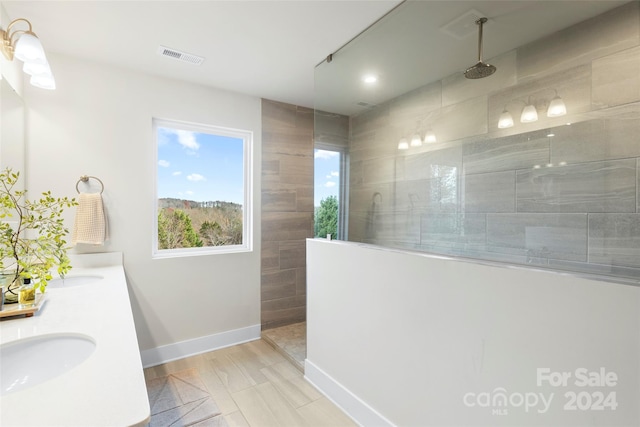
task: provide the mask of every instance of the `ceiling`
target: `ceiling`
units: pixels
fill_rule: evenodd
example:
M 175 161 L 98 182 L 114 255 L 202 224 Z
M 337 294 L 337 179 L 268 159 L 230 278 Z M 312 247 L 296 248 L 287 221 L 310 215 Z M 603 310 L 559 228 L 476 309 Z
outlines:
M 360 37 L 349 43 L 334 55 L 332 62 L 320 64 L 316 70 L 316 109 L 349 115 L 355 114 L 427 84 L 438 81 L 455 73 L 462 78 L 464 71 L 478 61 L 478 27 L 475 23 L 476 18 L 484 16 L 490 18 L 483 28 L 483 59 L 490 63 L 498 56 L 622 5 L 628 1 L 499 1 L 408 1 L 396 8 Z M 463 19 L 454 35 L 446 31 L 449 25 L 473 10 L 479 16 Z M 362 77 L 366 72 L 378 75 L 379 81 L 372 85 L 363 84 Z M 472 83 L 480 85 L 492 78 L 477 80 Z
M 252 1 L 57 1 L 0 1 L 11 19 L 22 17 L 30 20 L 46 51 L 79 57 L 153 74 L 246 94 L 313 108 L 314 67 L 327 56 L 398 4 L 400 0 L 362 1 L 274 1 L 270 0 Z M 197 66 L 160 56 L 156 53 L 159 45 L 205 57 L 204 64 Z
M 401 2 L 394 0 L 199 1 L 176 0 L 172 1 L 21 1 L 1 1 L 10 18 L 28 18 L 47 51 L 89 59 L 147 73 L 303 106 L 314 107 L 314 67 L 330 54 L 336 52 L 334 63 L 354 52 L 351 60 L 342 62 L 341 76 L 354 76 L 354 82 L 342 81 L 341 91 L 350 106 L 336 104 L 332 111 L 350 114 L 354 99 L 361 99 L 359 73 L 376 69 L 394 89 L 378 92 L 375 103 L 426 83 L 437 80 L 474 64 L 477 59 L 477 34 L 474 23 L 462 39 L 446 34 L 439 29 L 473 8 L 491 18 L 485 28 L 485 58 L 490 58 L 620 5 L 622 1 L 410 1 L 397 8 L 370 31 L 341 50 L 342 46 Z M 159 45 L 207 58 L 200 67 L 157 55 Z M 405 67 L 412 59 L 418 58 L 417 66 Z

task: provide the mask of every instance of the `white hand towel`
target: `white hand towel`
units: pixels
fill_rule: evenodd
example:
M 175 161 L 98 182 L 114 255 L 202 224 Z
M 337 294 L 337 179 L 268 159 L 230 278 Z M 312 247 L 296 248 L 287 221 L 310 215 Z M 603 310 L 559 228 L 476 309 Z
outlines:
M 76 216 L 72 236 L 72 245 L 79 243 L 102 245 L 107 237 L 107 227 L 102 198 L 100 193 L 80 193 L 76 212 Z

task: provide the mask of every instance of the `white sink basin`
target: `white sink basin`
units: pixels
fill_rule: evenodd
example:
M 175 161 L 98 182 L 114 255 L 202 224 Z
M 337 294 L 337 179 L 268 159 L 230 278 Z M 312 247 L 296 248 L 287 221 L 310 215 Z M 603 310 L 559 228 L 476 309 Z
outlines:
M 47 287 L 52 288 L 63 288 L 68 287 L 81 286 L 97 282 L 103 279 L 103 276 L 95 275 L 79 275 L 77 276 L 72 276 L 63 278 L 59 278 L 53 279 L 49 281 Z
M 4 344 L 0 346 L 0 396 L 26 389 L 42 383 L 63 374 L 77 366 L 89 357 L 95 349 L 96 344 L 88 335 L 70 334 L 52 334 L 22 339 Z

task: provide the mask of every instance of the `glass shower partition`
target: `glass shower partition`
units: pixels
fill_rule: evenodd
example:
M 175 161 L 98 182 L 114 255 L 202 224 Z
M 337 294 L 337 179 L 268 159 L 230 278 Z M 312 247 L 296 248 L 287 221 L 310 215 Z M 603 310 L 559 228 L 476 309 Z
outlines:
M 640 48 L 640 8 L 638 2 L 602 5 L 601 13 L 530 42 L 497 52 L 487 61 L 497 67 L 497 73 L 481 80 L 465 80 L 463 70 L 470 57 L 462 58 L 458 68 L 422 73 L 426 66 L 438 67 L 438 58 L 430 58 L 416 27 L 417 22 L 428 28 L 430 7 L 445 8 L 449 2 L 405 2 L 315 68 L 316 109 L 326 116 L 315 124 L 316 137 L 333 133 L 326 115 L 347 124 L 348 168 L 348 240 L 490 262 L 594 275 L 609 280 L 637 284 L 640 277 L 640 212 L 638 203 L 640 150 Z M 491 16 L 484 35 L 487 47 L 505 32 L 491 36 Z M 365 72 L 379 77 L 375 83 L 360 81 Z M 535 121 L 521 116 L 525 108 L 538 114 Z M 534 5 L 524 1 L 520 13 Z M 470 38 L 455 42 L 474 46 Z M 430 35 L 444 23 L 433 23 Z M 567 113 L 554 109 L 561 101 Z M 423 74 L 440 77 L 425 82 Z M 455 43 L 442 35 L 442 43 Z M 556 7 L 551 3 L 535 7 Z

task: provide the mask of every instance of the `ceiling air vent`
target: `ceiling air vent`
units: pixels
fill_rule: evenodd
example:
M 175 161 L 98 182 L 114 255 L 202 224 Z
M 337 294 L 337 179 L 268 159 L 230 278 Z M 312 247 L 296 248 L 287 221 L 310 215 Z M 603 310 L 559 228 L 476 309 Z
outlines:
M 472 9 L 440 28 L 441 31 L 457 39 L 461 40 L 472 34 L 476 34 L 478 32 L 476 21 L 482 17 L 487 16 L 474 9 Z
M 195 55 L 183 52 L 163 46 L 159 46 L 157 52 L 162 56 L 185 62 L 196 65 L 201 65 L 205 58 Z
M 364 101 L 360 101 L 355 104 L 361 107 L 368 108 L 373 108 L 377 106 L 374 104 L 369 103 Z

